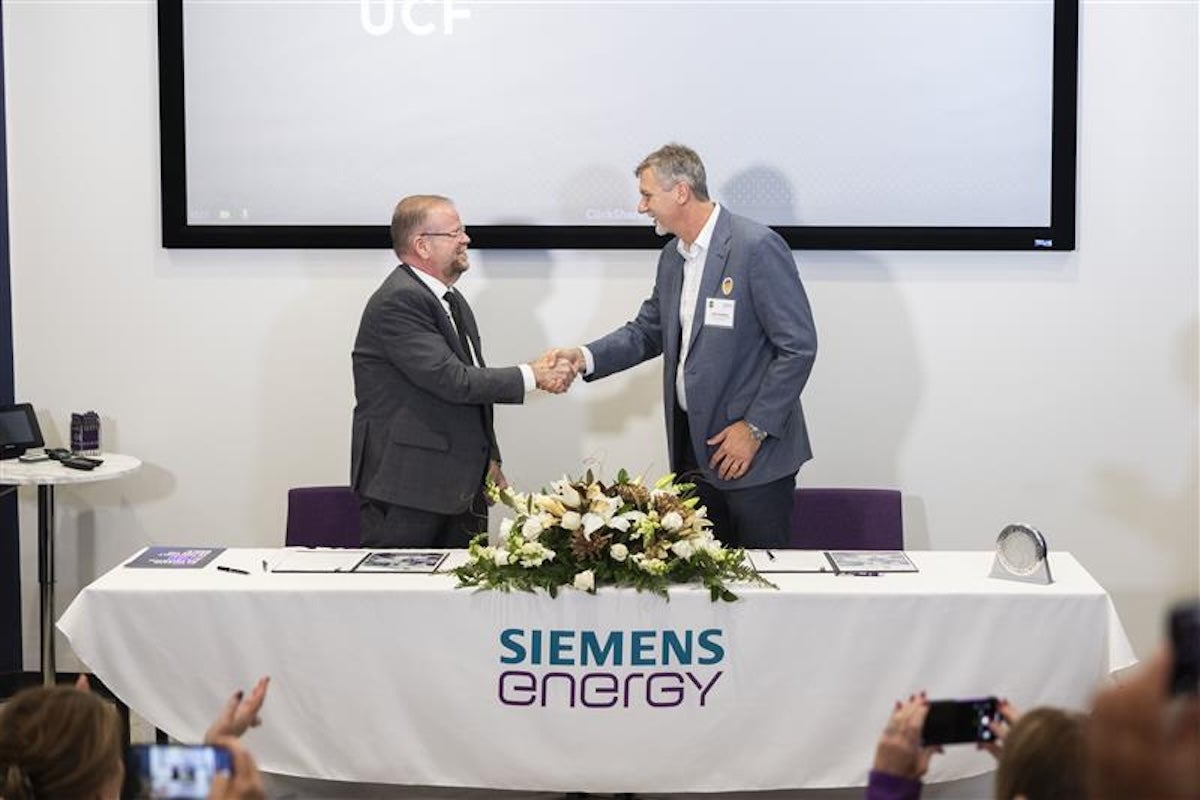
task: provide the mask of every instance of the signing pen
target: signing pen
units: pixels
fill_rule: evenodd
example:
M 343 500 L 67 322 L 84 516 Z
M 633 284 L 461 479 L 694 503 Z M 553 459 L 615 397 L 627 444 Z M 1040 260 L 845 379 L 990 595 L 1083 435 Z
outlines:
M 218 565 L 217 570 L 225 572 L 234 573 L 243 575 L 247 575 L 251 574 L 248 571 L 233 567 L 229 566 L 222 565 Z

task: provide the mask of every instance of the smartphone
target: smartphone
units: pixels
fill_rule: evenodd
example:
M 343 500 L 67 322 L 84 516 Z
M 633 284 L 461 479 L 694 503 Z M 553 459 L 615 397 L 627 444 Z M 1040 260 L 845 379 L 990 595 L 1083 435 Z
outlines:
M 993 741 L 995 737 L 989 726 L 998 715 L 998 702 L 996 697 L 971 699 L 931 701 L 922 730 L 922 745 L 933 745 Z
M 209 745 L 154 744 L 132 746 L 127 764 L 127 781 L 122 796 L 126 800 L 206 800 L 214 777 L 221 771 L 232 772 L 232 756 L 225 747 Z
M 1170 682 L 1171 695 L 1200 693 L 1200 598 L 1179 603 L 1172 607 L 1168 616 L 1168 633 L 1172 644 L 1173 660 Z

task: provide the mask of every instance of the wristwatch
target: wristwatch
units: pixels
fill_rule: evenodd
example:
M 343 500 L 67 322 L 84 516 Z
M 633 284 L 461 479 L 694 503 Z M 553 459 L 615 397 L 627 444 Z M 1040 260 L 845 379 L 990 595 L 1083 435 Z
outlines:
M 767 437 L 768 433 L 754 425 L 754 424 L 747 421 L 747 424 L 751 434 L 755 441 L 761 444 Z

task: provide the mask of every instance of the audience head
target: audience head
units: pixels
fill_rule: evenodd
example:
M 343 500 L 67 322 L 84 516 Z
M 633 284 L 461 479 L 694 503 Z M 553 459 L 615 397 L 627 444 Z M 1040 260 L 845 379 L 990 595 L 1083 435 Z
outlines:
M 1173 660 L 1173 651 L 1168 644 L 1146 663 L 1097 695 L 1089 725 L 1089 789 L 1093 800 L 1194 800 L 1200 796 L 1200 695 L 1187 693 L 1172 697 L 1169 692 Z
M 7 800 L 119 800 L 124 775 L 122 727 L 115 708 L 95 695 L 69 686 L 29 688 L 17 694 L 0 709 L 0 796 Z
M 1051 707 L 1039 707 L 1021 715 L 1005 736 L 1000 753 L 995 782 L 995 800 L 1013 800 L 1019 796 L 1027 800 L 1082 800 L 1086 799 L 1085 738 L 1085 716 Z

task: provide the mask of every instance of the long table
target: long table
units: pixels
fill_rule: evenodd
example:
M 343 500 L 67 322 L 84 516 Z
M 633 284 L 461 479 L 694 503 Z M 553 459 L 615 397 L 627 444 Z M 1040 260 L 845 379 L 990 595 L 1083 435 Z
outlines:
M 1084 709 L 1098 683 L 1136 660 L 1107 593 L 1069 553 L 1051 553 L 1055 584 L 1040 586 L 988 578 L 990 553 L 910 552 L 919 572 L 868 577 L 821 574 L 772 574 L 778 589 L 740 588 L 737 603 L 713 603 L 701 588 L 674 587 L 668 600 L 630 590 L 564 591 L 558 596 L 456 590 L 453 576 L 437 574 L 281 574 L 264 571 L 284 550 L 227 550 L 217 561 L 250 571 L 114 569 L 83 589 L 58 623 L 77 655 L 131 708 L 178 740 L 198 740 L 229 692 L 267 673 L 273 677 L 262 725 L 246 739 L 264 769 L 288 775 L 365 782 L 551 791 L 628 792 L 712 792 L 863 785 L 876 742 L 895 700 L 924 688 L 932 699 L 1000 695 L 1026 708 L 1044 704 Z M 994 768 L 990 756 L 959 746 L 933 761 L 929 782 L 969 777 Z

